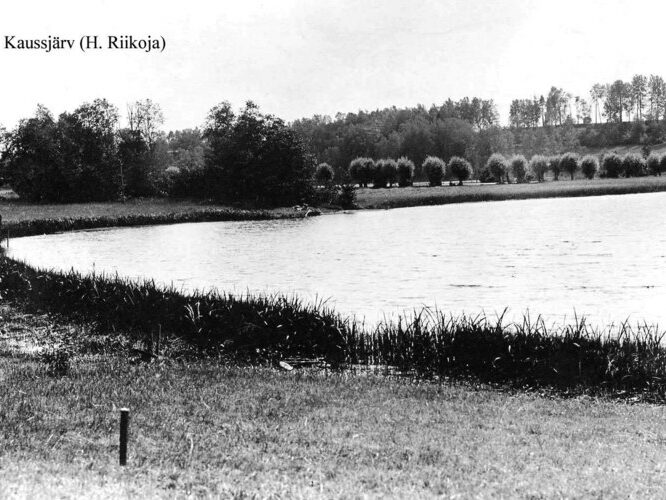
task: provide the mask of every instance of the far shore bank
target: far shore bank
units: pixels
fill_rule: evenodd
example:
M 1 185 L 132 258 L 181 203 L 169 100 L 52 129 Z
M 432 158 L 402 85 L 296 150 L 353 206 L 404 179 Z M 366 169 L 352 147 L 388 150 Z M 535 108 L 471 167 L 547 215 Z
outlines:
M 650 177 L 620 178 L 614 179 L 609 178 L 588 180 L 584 179 L 551 181 L 539 183 L 507 184 L 488 184 L 470 183 L 462 186 L 446 184 L 440 187 L 430 187 L 426 186 L 382 189 L 362 188 L 357 191 L 357 203 L 360 208 L 371 209 L 369 208 L 381 209 L 477 202 L 568 197 L 577 197 L 666 192 L 666 176 L 652 176 Z
M 196 222 L 286 219 L 339 212 L 339 207 L 315 207 L 302 206 L 267 209 L 233 207 L 192 200 L 176 200 L 161 198 L 134 199 L 126 201 L 61 204 L 48 204 L 26 203 L 17 199 L 5 198 L 0 200 L 0 214 L 2 218 L 2 237 L 6 236 L 8 229 L 12 237 L 17 237 L 85 229 Z M 425 186 L 381 189 L 357 188 L 356 209 L 386 209 L 477 202 L 566 197 L 577 197 L 666 192 L 666 176 L 632 178 L 552 181 L 541 183 L 511 184 L 483 184 L 473 183 L 462 185 L 433 187 Z

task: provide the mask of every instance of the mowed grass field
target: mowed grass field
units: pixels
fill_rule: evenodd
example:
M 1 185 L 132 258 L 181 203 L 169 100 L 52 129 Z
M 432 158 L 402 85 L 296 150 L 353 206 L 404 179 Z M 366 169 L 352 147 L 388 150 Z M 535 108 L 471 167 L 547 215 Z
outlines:
M 663 406 L 580 397 L 568 399 L 527 392 L 510 393 L 464 383 L 424 382 L 367 373 L 338 373 L 312 369 L 287 372 L 268 367 L 223 366 L 212 359 L 192 362 L 173 360 L 131 364 L 128 360 L 125 343 L 114 338 L 97 341 L 84 327 L 53 321 L 45 316 L 25 316 L 5 306 L 0 341 L 0 497 L 109 498 L 187 497 L 260 498 L 426 498 L 442 496 L 452 498 L 620 498 L 659 498 L 666 495 L 666 414 Z M 72 352 L 68 374 L 51 376 L 39 353 L 66 344 Z M 129 466 L 118 466 L 118 423 L 120 407 L 131 409 Z
M 175 200 L 163 198 L 149 198 L 131 199 L 126 201 L 74 203 L 62 204 L 43 204 L 22 202 L 18 199 L 4 198 L 0 197 L 0 212 L 3 222 L 9 223 L 33 220 L 69 218 L 75 219 L 84 218 L 138 216 L 145 215 L 188 214 L 202 211 L 229 208 L 218 204 L 184 200 Z M 290 208 L 272 209 L 276 214 L 283 214 L 292 213 L 294 209 Z
M 666 176 L 652 176 L 636 178 L 604 179 L 583 179 L 567 180 L 567 175 L 562 175 L 561 180 L 526 184 L 481 184 L 473 182 L 460 186 L 450 186 L 446 183 L 440 187 L 427 186 L 379 189 L 361 188 L 356 191 L 358 208 L 394 208 L 427 205 L 537 198 L 591 196 L 666 191 Z M 189 214 L 210 210 L 230 209 L 224 206 L 205 202 L 156 198 L 134 199 L 123 202 L 99 202 L 60 204 L 46 204 L 28 203 L 6 196 L 0 198 L 0 214 L 4 223 L 12 223 L 48 219 L 79 219 L 103 217 L 119 217 L 152 215 L 157 216 L 172 214 Z M 276 216 L 291 216 L 296 213 L 292 207 L 271 209 Z M 331 210 L 325 209 L 325 214 Z
M 357 191 L 357 203 L 362 208 L 393 208 L 413 206 L 457 203 L 539 198 L 592 196 L 666 191 L 666 176 L 653 176 L 634 178 L 604 179 L 584 179 L 564 180 L 561 175 L 561 180 L 538 183 L 514 184 L 486 184 L 470 183 L 462 186 L 420 187 L 391 188 L 383 189 L 362 188 Z
M 28 220 L 68 218 L 83 218 L 124 216 L 153 214 L 184 213 L 220 207 L 217 205 L 200 203 L 195 201 L 179 201 L 157 198 L 128 200 L 127 202 L 98 202 L 59 204 L 41 204 L 21 202 L 17 199 L 6 199 L 0 199 L 0 214 L 5 222 L 16 222 Z

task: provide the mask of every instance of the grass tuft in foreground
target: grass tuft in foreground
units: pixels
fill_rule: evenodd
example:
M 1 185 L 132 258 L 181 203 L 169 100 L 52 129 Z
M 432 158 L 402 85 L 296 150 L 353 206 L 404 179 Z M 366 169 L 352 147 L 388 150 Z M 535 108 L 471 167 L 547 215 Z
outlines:
M 297 357 L 320 358 L 335 366 L 365 365 L 378 366 L 421 377 L 443 377 L 501 384 L 513 387 L 548 387 L 564 392 L 611 393 L 615 395 L 631 395 L 654 400 L 666 400 L 666 349 L 661 342 L 663 334 L 655 327 L 644 325 L 633 328 L 626 324 L 602 330 L 591 327 L 583 319 L 562 327 L 548 327 L 541 318 L 531 321 L 528 315 L 522 323 L 504 325 L 501 318 L 495 322 L 483 317 L 452 317 L 427 309 L 413 315 L 367 328 L 352 319 L 344 318 L 320 304 L 307 305 L 297 299 L 278 296 L 236 296 L 212 293 L 183 294 L 173 289 L 161 289 L 152 282 L 137 283 L 118 278 L 40 271 L 7 258 L 0 260 L 0 295 L 34 311 L 56 313 L 78 321 L 94 323 L 100 332 L 128 332 L 148 339 L 160 332 L 170 339 L 184 341 L 202 354 L 240 361 L 272 361 Z

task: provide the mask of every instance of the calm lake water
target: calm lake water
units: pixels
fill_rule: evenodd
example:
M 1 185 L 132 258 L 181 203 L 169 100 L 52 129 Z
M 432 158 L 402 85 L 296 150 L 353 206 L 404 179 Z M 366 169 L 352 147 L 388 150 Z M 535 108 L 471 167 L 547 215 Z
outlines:
M 325 299 L 339 311 L 364 316 L 368 322 L 425 305 L 456 314 L 484 312 L 492 317 L 509 306 L 509 317 L 516 318 L 528 309 L 533 317 L 541 313 L 550 323 L 571 320 L 575 312 L 603 325 L 624 320 L 666 324 L 666 193 L 477 203 L 336 214 L 300 220 L 201 223 L 88 231 L 11 240 L 10 255 L 40 267 L 114 273 L 134 278 L 154 278 L 158 283 L 173 284 L 185 290 L 216 288 L 225 292 L 281 292 L 300 296 L 307 300 Z

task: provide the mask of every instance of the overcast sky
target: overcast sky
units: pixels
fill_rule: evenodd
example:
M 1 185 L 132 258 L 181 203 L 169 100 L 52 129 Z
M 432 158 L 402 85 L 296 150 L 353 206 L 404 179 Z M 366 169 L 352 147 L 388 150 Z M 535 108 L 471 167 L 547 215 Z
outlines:
M 168 129 L 201 126 L 208 109 L 221 100 L 229 100 L 236 108 L 250 98 L 264 110 L 290 121 L 299 117 L 395 106 L 441 103 L 449 97 L 475 96 L 494 99 L 505 121 L 511 99 L 546 94 L 553 84 L 587 99 L 591 84 L 629 78 L 636 73 L 666 75 L 666 9 L 658 2 L 632 1 L 428 0 L 314 0 L 170 1 L 108 0 L 64 1 L 3 2 L 0 18 L 0 123 L 12 128 L 19 118 L 32 115 L 37 103 L 43 103 L 56 114 L 98 97 L 106 97 L 124 112 L 127 103 L 148 97 L 162 105 Z M 86 34 L 106 35 L 164 36 L 168 45 L 163 53 L 100 50 L 83 53 L 79 49 L 48 53 L 4 49 L 4 37 L 46 38 L 50 35 L 77 39 Z

